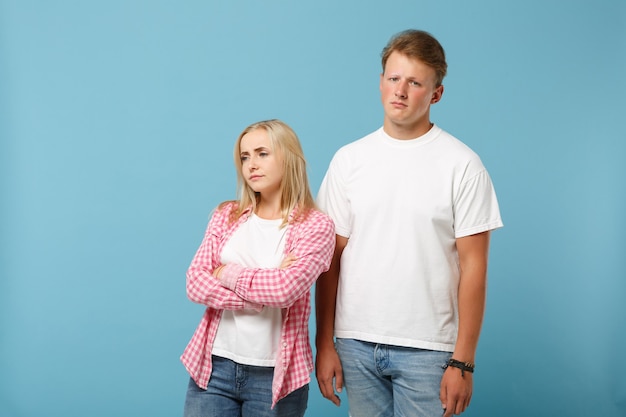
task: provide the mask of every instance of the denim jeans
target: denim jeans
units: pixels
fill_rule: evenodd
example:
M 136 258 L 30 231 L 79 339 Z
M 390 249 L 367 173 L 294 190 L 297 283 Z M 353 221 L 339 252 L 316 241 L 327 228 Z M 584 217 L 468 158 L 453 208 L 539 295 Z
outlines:
M 347 392 L 350 417 L 429 417 L 442 416 L 444 411 L 439 398 L 440 385 L 444 370 L 442 367 L 451 356 L 451 352 L 445 352 L 378 344 L 349 339 L 337 339 L 336 346 L 342 364 L 345 388 Z
M 224 358 L 213 356 L 213 367 L 207 390 L 200 389 L 190 377 L 184 408 L 184 417 L 303 417 L 307 406 L 309 385 L 300 388 L 279 401 L 272 410 L 272 384 L 274 368 L 243 365 Z

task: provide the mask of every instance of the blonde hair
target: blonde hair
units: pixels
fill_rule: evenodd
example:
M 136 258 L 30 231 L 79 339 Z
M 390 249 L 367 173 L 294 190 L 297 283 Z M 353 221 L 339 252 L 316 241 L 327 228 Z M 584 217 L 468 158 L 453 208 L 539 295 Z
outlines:
M 289 216 L 292 211 L 297 208 L 293 221 L 303 220 L 311 209 L 316 208 L 310 189 L 306 169 L 306 163 L 300 142 L 295 132 L 285 123 L 276 119 L 255 122 L 245 128 L 238 137 L 234 149 L 234 161 L 238 177 L 237 186 L 239 199 L 237 208 L 231 213 L 231 221 L 236 220 L 247 207 L 251 206 L 254 212 L 259 201 L 259 195 L 246 183 L 242 168 L 242 163 L 240 151 L 240 144 L 243 136 L 252 131 L 261 129 L 266 130 L 272 150 L 280 155 L 283 161 L 284 173 L 281 183 L 281 209 L 283 220 L 283 226 L 289 222 Z

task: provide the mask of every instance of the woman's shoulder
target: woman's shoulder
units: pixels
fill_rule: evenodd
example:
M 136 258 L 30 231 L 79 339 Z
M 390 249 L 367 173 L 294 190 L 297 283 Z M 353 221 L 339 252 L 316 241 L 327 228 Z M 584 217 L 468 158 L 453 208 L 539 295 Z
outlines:
M 304 227 L 311 228 L 332 228 L 334 231 L 334 223 L 331 218 L 327 214 L 316 208 L 309 208 L 304 214 L 301 222 Z
M 234 214 L 238 211 L 239 203 L 236 201 L 233 200 L 229 201 L 225 201 L 221 203 L 214 209 L 212 213 L 211 218 L 214 223 L 216 222 L 221 223 L 234 220 Z
M 219 204 L 215 210 L 217 212 L 221 212 L 223 211 L 230 212 L 237 209 L 238 207 L 238 202 L 234 200 L 229 200 L 223 202 Z

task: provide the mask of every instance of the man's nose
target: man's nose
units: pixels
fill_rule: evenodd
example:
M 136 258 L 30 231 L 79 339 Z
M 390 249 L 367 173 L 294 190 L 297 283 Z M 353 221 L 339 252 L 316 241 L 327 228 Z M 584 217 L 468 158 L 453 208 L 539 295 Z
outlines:
M 396 97 L 402 98 L 406 98 L 407 96 L 407 91 L 406 93 L 407 86 L 405 82 L 400 82 L 396 85 L 396 89 L 395 93 Z

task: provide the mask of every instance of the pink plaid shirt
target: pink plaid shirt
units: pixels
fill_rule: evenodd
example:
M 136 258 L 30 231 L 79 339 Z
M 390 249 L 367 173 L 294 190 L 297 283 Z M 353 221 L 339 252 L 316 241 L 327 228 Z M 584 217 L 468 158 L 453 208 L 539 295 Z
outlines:
M 223 310 L 258 309 L 262 306 L 270 306 L 284 309 L 279 351 L 274 370 L 272 406 L 285 396 L 308 383 L 313 368 L 312 353 L 309 339 L 308 322 L 311 308 L 310 301 L 310 289 L 321 273 L 328 271 L 334 250 L 335 242 L 334 224 L 328 216 L 316 210 L 311 211 L 304 221 L 292 222 L 293 212 L 290 216 L 284 254 L 290 253 L 298 258 L 289 268 L 250 268 L 237 265 L 226 265 L 222 271 L 222 279 L 218 280 L 212 276 L 212 271 L 220 265 L 220 255 L 225 244 L 235 230 L 252 215 L 250 207 L 233 223 L 229 223 L 229 215 L 236 206 L 235 201 L 219 207 L 212 216 L 203 240 L 187 272 L 187 295 L 191 301 L 208 306 L 192 338 L 181 356 L 181 360 L 189 373 L 199 387 L 207 389 L 212 369 L 211 352 Z

